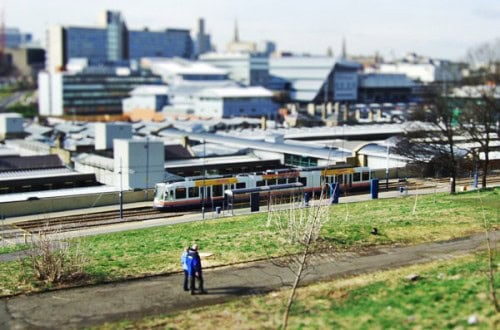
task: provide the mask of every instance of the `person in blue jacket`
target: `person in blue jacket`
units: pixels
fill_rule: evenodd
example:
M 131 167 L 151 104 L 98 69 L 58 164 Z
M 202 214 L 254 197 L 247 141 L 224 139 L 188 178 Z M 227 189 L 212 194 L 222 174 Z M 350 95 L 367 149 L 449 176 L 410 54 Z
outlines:
M 186 247 L 183 252 L 180 259 L 181 264 L 183 269 L 184 275 L 184 286 L 183 284 L 184 291 L 188 291 L 189 290 L 188 283 L 189 274 L 188 271 L 188 257 L 189 247 Z
M 204 290 L 203 283 L 204 283 L 203 278 L 201 260 L 198 251 L 198 245 L 194 244 L 188 253 L 187 260 L 189 277 L 190 279 L 190 284 L 191 294 L 194 294 L 196 289 L 195 284 L 195 278 L 197 278 L 200 292 L 203 294 L 208 293 Z

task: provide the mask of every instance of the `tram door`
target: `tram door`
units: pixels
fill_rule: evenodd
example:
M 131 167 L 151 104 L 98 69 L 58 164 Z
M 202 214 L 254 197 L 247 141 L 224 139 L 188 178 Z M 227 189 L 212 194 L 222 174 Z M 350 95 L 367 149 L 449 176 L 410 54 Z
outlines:
M 211 204 L 211 186 L 206 186 L 201 188 L 202 196 L 202 202 L 204 205 Z

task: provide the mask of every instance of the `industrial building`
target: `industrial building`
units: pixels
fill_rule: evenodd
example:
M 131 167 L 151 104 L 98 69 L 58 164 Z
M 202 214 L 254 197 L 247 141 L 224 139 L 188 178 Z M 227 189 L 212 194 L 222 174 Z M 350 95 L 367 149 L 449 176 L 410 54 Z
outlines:
M 164 91 L 168 105 L 163 109 L 167 115 L 178 114 L 191 115 L 204 118 L 259 117 L 275 118 L 279 105 L 273 101 L 273 96 L 272 92 L 262 87 L 254 87 L 240 86 L 234 81 L 229 79 L 229 75 L 226 70 L 201 62 L 195 62 L 177 58 L 172 59 L 156 58 L 146 58 L 141 61 L 142 65 L 161 77 L 168 86 Z M 128 111 L 146 99 L 142 96 L 132 93 L 130 98 L 124 101 Z M 153 97 L 149 95 L 149 103 L 153 103 Z M 160 94 L 156 94 L 155 98 L 159 98 Z
M 402 59 L 389 63 L 381 63 L 377 65 L 375 71 L 379 73 L 391 73 L 404 74 L 413 80 L 426 84 L 438 82 L 458 82 L 461 78 L 461 72 L 459 66 L 448 60 L 434 59 L 422 56 L 412 53 Z
M 269 59 L 267 56 L 257 53 L 239 52 L 237 53 L 210 53 L 204 54 L 199 57 L 200 61 L 214 66 L 228 72 L 229 78 L 240 84 L 247 86 L 257 86 L 268 87 L 270 82 L 269 69 Z
M 331 102 L 356 102 L 358 89 L 358 76 L 357 72 L 361 69 L 361 65 L 357 63 L 326 56 L 281 56 L 269 58 L 269 71 L 271 78 L 270 89 L 288 94 L 290 101 L 304 104 L 309 103 L 317 104 Z

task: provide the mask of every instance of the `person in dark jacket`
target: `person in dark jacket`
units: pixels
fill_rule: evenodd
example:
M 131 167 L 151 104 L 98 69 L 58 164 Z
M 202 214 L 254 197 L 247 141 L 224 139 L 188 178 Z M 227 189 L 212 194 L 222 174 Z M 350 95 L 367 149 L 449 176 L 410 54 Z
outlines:
M 195 284 L 195 278 L 197 278 L 200 292 L 203 294 L 208 293 L 204 290 L 203 283 L 203 278 L 201 260 L 198 251 L 198 245 L 194 244 L 188 253 L 187 259 L 188 263 L 188 271 L 190 279 L 190 284 L 191 294 L 194 294 L 196 289 Z
M 183 252 L 181 256 L 180 260 L 184 273 L 184 286 L 183 284 L 184 291 L 189 291 L 188 282 L 189 275 L 188 270 L 188 257 L 189 247 L 186 247 Z

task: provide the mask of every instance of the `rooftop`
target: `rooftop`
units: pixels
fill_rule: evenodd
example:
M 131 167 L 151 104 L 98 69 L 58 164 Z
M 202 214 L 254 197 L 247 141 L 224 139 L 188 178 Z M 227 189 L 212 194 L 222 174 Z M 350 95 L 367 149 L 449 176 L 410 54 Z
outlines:
M 162 58 L 144 58 L 141 62 L 144 66 L 149 67 L 157 74 L 187 75 L 226 75 L 227 71 L 215 67 L 205 63 L 199 62 L 194 62 L 176 58 L 172 59 Z
M 240 87 L 227 87 L 225 88 L 209 88 L 202 91 L 200 95 L 205 96 L 213 96 L 223 98 L 259 98 L 257 97 L 265 98 L 269 98 L 273 96 L 272 92 L 262 87 L 250 87 L 246 88 Z

